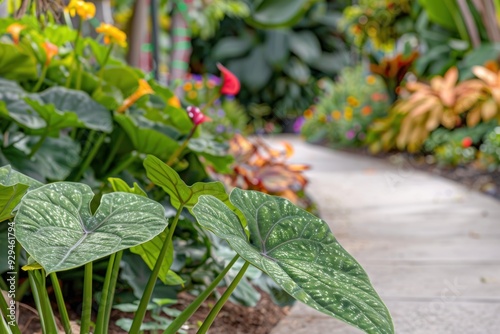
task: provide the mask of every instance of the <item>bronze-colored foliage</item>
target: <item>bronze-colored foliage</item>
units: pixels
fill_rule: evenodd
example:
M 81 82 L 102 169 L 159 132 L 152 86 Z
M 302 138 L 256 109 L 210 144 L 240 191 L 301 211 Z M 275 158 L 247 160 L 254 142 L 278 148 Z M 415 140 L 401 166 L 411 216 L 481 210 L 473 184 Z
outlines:
M 284 197 L 299 205 L 301 201 L 299 194 L 303 193 L 304 188 L 307 184 L 307 180 L 303 174 L 303 171 L 308 170 L 310 166 L 298 164 L 289 164 L 287 161 L 294 153 L 293 147 L 288 143 L 283 143 L 284 150 L 279 150 L 271 148 L 263 139 L 257 138 L 250 140 L 238 134 L 230 141 L 230 153 L 235 159 L 232 174 L 215 174 L 214 176 L 232 187 L 238 187 L 243 189 L 256 190 L 270 194 Z

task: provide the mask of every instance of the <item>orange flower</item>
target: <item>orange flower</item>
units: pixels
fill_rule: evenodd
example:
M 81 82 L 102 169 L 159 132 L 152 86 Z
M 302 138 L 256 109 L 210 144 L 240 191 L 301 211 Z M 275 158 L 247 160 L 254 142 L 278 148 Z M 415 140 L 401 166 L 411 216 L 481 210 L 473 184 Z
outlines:
M 46 60 L 45 64 L 47 67 L 50 63 L 53 57 L 58 54 L 58 47 L 55 45 L 49 42 L 44 42 L 42 45 L 46 55 Z
M 122 105 L 117 109 L 118 114 L 119 113 L 124 113 L 126 109 L 127 109 L 135 103 L 140 98 L 145 95 L 152 94 L 154 94 L 154 91 L 150 86 L 146 80 L 140 78 L 139 82 L 139 86 L 135 92 L 123 101 Z
M 376 83 L 376 79 L 375 76 L 371 75 L 368 75 L 366 79 L 367 84 L 372 85 L 374 85 Z
M 355 97 L 351 96 L 350 95 L 347 99 L 347 102 L 350 106 L 355 107 L 359 106 L 359 102 Z
M 199 90 L 199 89 L 203 88 L 203 83 L 201 82 L 196 82 L 194 86 L 195 88 Z
M 176 97 L 175 95 L 170 98 L 169 98 L 167 103 L 171 106 L 176 108 L 180 108 L 181 106 L 181 104 L 177 96 Z
M 361 111 L 362 115 L 367 116 L 371 114 L 372 112 L 372 107 L 368 105 L 367 105 L 365 106 L 361 109 Z
M 106 44 L 110 44 L 114 43 L 119 45 L 123 47 L 127 47 L 127 37 L 125 33 L 112 25 L 104 23 L 103 24 L 102 22 L 100 26 L 96 28 L 96 32 L 104 35 L 104 43 Z
M 333 119 L 337 121 L 341 119 L 342 115 L 340 111 L 336 110 L 332 112 L 331 115 Z
M 193 86 L 191 82 L 186 82 L 183 86 L 183 90 L 187 92 L 192 90 L 193 88 Z
M 314 113 L 313 112 L 311 109 L 306 109 L 308 110 L 305 110 L 304 114 L 304 118 L 306 119 L 310 119 L 312 118 Z
M 21 31 L 26 27 L 24 25 L 17 23 L 13 23 L 8 26 L 6 31 L 10 34 L 15 45 L 16 43 L 16 46 L 19 42 L 20 36 Z

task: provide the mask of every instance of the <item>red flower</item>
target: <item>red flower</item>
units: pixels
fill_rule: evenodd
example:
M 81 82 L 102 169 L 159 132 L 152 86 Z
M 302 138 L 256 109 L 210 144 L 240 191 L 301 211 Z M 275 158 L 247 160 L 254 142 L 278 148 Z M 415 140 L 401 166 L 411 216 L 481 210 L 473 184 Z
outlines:
M 225 67 L 222 64 L 218 63 L 217 66 L 219 70 L 220 70 L 222 74 L 223 82 L 221 89 L 221 93 L 227 95 L 237 95 L 240 90 L 241 85 L 237 77 Z
M 188 108 L 187 106 L 187 111 L 188 115 L 193 122 L 196 126 L 203 123 L 211 120 L 208 116 L 204 115 L 199 108 L 193 106 L 189 106 Z
M 462 144 L 461 142 L 463 148 L 467 148 L 471 146 L 472 146 L 473 142 L 471 138 L 469 137 L 465 137 L 464 139 L 463 137 Z

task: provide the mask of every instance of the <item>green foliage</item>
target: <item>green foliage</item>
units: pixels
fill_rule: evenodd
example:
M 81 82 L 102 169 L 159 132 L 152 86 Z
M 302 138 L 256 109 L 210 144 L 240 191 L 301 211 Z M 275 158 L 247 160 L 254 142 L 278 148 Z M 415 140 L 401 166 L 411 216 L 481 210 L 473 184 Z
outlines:
M 349 52 L 345 44 L 342 31 L 336 27 L 342 5 L 318 2 L 311 6 L 300 21 L 291 27 L 276 29 L 263 29 L 251 27 L 240 21 L 225 19 L 215 37 L 207 41 L 193 40 L 192 68 L 216 73 L 216 62 L 222 63 L 238 77 L 242 84 L 242 90 L 238 96 L 239 101 L 246 107 L 253 123 L 254 131 L 262 129 L 265 124 L 261 119 L 286 121 L 295 118 L 312 103 L 315 93 L 315 80 L 324 75 L 336 75 L 345 65 L 350 63 Z M 270 7 L 272 2 L 265 1 Z M 293 8 L 287 4 L 286 8 Z
M 360 146 L 364 142 L 369 127 L 375 119 L 386 115 L 389 106 L 388 97 L 382 80 L 374 76 L 366 76 L 360 66 L 355 68 L 346 68 L 342 73 L 337 82 L 324 79 L 318 82 L 320 89 L 319 101 L 304 112 L 305 122 L 302 127 L 301 133 L 309 142 L 322 142 L 337 146 L 348 147 Z
M 476 159 L 477 149 L 474 147 L 465 147 L 459 142 L 450 142 L 437 147 L 434 154 L 436 160 L 439 166 L 449 166 L 454 167 L 458 165 L 465 165 L 472 162 Z
M 90 211 L 90 202 L 94 195 L 89 186 L 81 184 L 69 183 L 53 183 L 39 188 L 28 193 L 23 199 L 15 217 L 16 229 L 16 238 L 33 259 L 42 265 L 48 273 L 71 269 L 112 254 L 122 249 L 126 249 L 143 243 L 151 239 L 165 228 L 167 223 L 164 217 L 164 209 L 160 204 L 141 196 L 131 194 L 119 193 L 106 194 L 102 197 L 100 206 L 93 215 Z
M 499 169 L 500 165 L 500 128 L 496 126 L 496 128 L 489 132 L 484 138 L 484 142 L 481 144 L 479 152 L 479 160 L 484 167 L 491 171 L 495 171 Z
M 287 200 L 252 191 L 233 189 L 229 199 L 244 215 L 247 220 L 250 233 L 250 241 L 237 217 L 224 203 L 211 196 L 202 196 L 193 210 L 200 224 L 228 242 L 241 257 L 266 273 L 288 293 L 308 305 L 322 312 L 340 319 L 357 327 L 368 333 L 394 333 L 393 325 L 388 311 L 372 287 L 363 269 L 336 241 L 325 222 L 296 207 Z

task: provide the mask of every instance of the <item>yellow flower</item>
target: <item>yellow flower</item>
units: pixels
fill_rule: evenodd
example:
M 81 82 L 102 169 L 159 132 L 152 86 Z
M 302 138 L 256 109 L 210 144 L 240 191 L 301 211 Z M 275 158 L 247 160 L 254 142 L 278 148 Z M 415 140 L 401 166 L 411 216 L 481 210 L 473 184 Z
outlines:
M 192 90 L 193 91 L 189 91 L 187 95 L 189 99 L 195 99 L 197 96 L 198 95 L 196 91 Z
M 180 108 L 181 106 L 181 104 L 177 96 L 176 97 L 175 95 L 170 98 L 169 97 L 167 104 L 173 107 Z
M 376 79 L 375 76 L 371 75 L 368 75 L 366 79 L 367 84 L 372 85 L 376 83 Z
M 307 119 L 311 119 L 313 116 L 313 111 L 310 109 L 306 109 L 308 110 L 305 110 L 304 114 L 304 118 Z
M 195 88 L 199 90 L 199 89 L 203 88 L 203 83 L 201 82 L 196 82 L 194 86 L 195 86 Z
M 352 120 L 353 114 L 353 109 L 350 107 L 346 107 L 344 111 L 344 118 L 348 121 Z
M 49 42 L 45 42 L 42 44 L 42 48 L 44 49 L 46 56 L 46 60 L 45 64 L 47 67 L 50 63 L 53 57 L 58 54 L 58 47 L 55 45 Z
M 323 123 L 326 123 L 327 122 L 327 118 L 326 115 L 323 114 L 319 116 L 319 121 Z
M 119 45 L 123 47 L 127 47 L 127 37 L 125 33 L 117 28 L 109 24 L 103 23 L 102 22 L 100 26 L 96 28 L 96 32 L 104 35 L 104 43 L 106 44 L 110 44 L 114 43 Z
M 19 42 L 20 35 L 21 31 L 26 27 L 24 25 L 17 23 L 13 23 L 8 26 L 6 31 L 11 35 L 14 43 L 15 44 L 17 45 Z
M 140 98 L 145 95 L 150 94 L 154 94 L 154 91 L 150 86 L 146 80 L 140 78 L 139 82 L 139 86 L 135 92 L 127 98 L 126 98 L 122 104 L 117 110 L 118 113 L 123 113 Z
M 350 106 L 355 107 L 359 106 L 359 102 L 355 97 L 351 96 L 350 95 L 347 99 L 347 102 Z
M 86 20 L 92 19 L 95 16 L 96 8 L 94 4 L 90 2 L 86 2 L 81 0 L 71 0 L 67 7 L 66 6 L 65 11 L 71 15 L 73 17 L 77 14 L 81 19 Z
M 186 82 L 183 86 L 183 90 L 187 92 L 187 91 L 191 91 L 193 88 L 193 86 L 191 82 Z
M 341 119 L 342 115 L 340 111 L 336 110 L 332 112 L 331 115 L 333 119 L 337 121 Z

